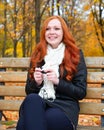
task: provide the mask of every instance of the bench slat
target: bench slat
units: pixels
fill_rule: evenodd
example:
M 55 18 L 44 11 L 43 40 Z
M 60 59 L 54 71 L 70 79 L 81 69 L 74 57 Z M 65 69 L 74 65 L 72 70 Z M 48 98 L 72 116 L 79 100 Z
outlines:
M 85 114 L 100 115 L 104 115 L 104 112 L 102 111 L 104 108 L 104 104 L 102 103 L 95 103 L 85 102 L 87 103 L 83 102 L 80 102 L 81 109 L 80 110 L 80 114 Z M 0 100 L 0 110 L 13 111 L 18 111 L 22 102 L 22 100 Z
M 25 72 L 0 72 L 0 82 L 26 82 L 27 74 L 27 72 L 23 71 Z
M 28 68 L 29 66 L 30 58 L 29 57 L 21 58 L 9 58 L 11 57 L 7 58 L 3 57 L 4 58 L 0 58 L 0 68 L 4 68 L 8 67 L 17 68 L 15 67 L 22 68 L 26 68 L 24 67 Z M 91 57 L 93 58 L 89 57 L 85 57 L 85 61 L 88 68 L 104 68 L 104 57 L 98 57 L 100 58 L 96 57 Z
M 0 88 L 0 96 L 18 96 L 22 97 L 26 96 L 25 91 L 25 86 L 9 86 L 1 85 Z M 87 94 L 86 99 L 104 99 L 104 88 L 87 88 Z
M 80 105 L 80 114 L 91 114 L 94 115 L 92 114 L 97 115 L 104 115 L 104 103 L 100 103 L 86 102 L 81 102 Z
M 86 61 L 87 68 L 104 68 L 104 57 L 85 57 L 85 63 Z
M 103 128 L 99 126 L 79 126 L 78 125 L 77 130 L 104 130 L 104 128 Z M 5 126 L 2 126 L 1 124 L 10 124 L 8 122 L 10 121 L 2 121 L 4 122 L 0 122 L 0 129 L 1 130 L 6 130 Z M 11 130 L 16 130 L 15 125 L 16 127 L 16 122 L 14 122 L 14 127 L 8 128 L 6 129 Z
M 0 82 L 26 82 L 27 74 L 27 72 L 26 71 L 22 72 L 18 71 L 19 72 L 0 72 Z M 103 83 L 104 83 L 104 72 L 88 72 L 88 76 L 87 81 L 89 83 L 98 83 L 96 84 L 100 83 L 98 84 Z
M 23 101 L 15 100 L 0 100 L 0 110 L 13 111 L 18 111 L 22 102 Z
M 77 130 L 104 130 L 104 128 L 103 128 L 99 126 L 78 126 Z M 4 128 L 6 127 L 0 126 L 0 130 L 7 130 Z M 16 128 L 14 127 L 12 128 L 8 128 L 8 130 L 16 130 Z M 7 122 L 6 120 L 4 124 L 7 124 L 8 120 Z M 2 123 L 2 122 L 1 121 L 1 123 Z M 16 124 L 15 123 L 15 125 L 16 125 Z
M 14 96 L 17 97 L 15 96 L 19 97 L 17 96 L 22 97 L 26 96 L 25 91 L 25 87 L 23 86 L 2 86 L 4 85 L 0 86 L 0 96 Z
M 87 83 L 98 83 L 96 84 L 100 83 L 104 83 L 104 72 L 88 72 L 87 81 Z
M 30 62 L 30 58 L 27 57 L 23 58 L 8 58 L 2 57 L 4 58 L 0 58 L 0 68 L 28 68 L 30 63 L 28 62 Z
M 104 88 L 87 88 L 87 92 L 86 99 L 104 99 Z
M 78 126 L 77 130 L 104 130 L 104 128 L 103 128 L 99 126 Z

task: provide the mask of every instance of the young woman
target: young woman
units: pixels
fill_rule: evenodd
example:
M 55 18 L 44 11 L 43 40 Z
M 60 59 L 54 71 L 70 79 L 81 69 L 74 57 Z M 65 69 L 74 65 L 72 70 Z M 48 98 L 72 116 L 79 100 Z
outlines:
M 40 41 L 35 49 L 32 54 L 30 64 L 30 68 L 28 72 L 26 86 L 26 93 L 27 95 L 22 104 L 20 110 L 20 115 L 17 126 L 16 130 L 76 130 L 76 127 L 78 123 L 78 117 L 80 108 L 79 107 L 79 100 L 83 99 L 86 95 L 86 85 L 87 71 L 82 51 L 77 47 L 73 38 L 69 31 L 69 30 L 64 20 L 64 19 L 59 16 L 52 16 L 48 18 L 47 18 L 43 24 L 43 28 L 42 26 Z

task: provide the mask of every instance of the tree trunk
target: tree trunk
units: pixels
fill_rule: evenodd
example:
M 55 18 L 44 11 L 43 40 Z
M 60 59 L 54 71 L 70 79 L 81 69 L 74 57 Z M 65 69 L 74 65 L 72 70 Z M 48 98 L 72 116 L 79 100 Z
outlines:
M 4 0 L 5 5 L 4 14 L 4 20 L 5 18 L 4 25 L 4 39 L 2 51 L 2 57 L 5 57 L 6 44 L 7 38 L 7 7 L 6 9 L 7 5 L 7 0 Z
M 40 0 L 35 0 L 35 14 L 36 12 L 35 17 L 35 26 L 36 38 L 36 42 L 37 44 L 40 40 L 40 26 L 41 22 L 40 11 Z

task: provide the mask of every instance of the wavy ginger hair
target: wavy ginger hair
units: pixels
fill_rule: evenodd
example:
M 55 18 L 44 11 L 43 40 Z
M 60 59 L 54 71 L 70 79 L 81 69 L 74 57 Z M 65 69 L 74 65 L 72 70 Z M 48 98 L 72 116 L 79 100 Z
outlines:
M 66 47 L 65 48 L 64 58 L 60 66 L 60 73 L 61 77 L 63 77 L 64 69 L 66 70 L 67 74 L 66 73 L 66 78 L 67 80 L 71 80 L 73 76 L 73 75 L 77 70 L 77 66 L 79 62 L 79 50 L 75 43 L 75 42 L 71 34 L 70 33 L 67 25 L 63 18 L 59 16 L 52 16 L 48 18 L 44 21 L 43 26 L 41 30 L 40 41 L 37 45 L 35 49 L 32 54 L 31 59 L 31 66 L 30 71 L 30 75 L 33 79 L 33 74 L 35 70 L 36 66 L 37 68 L 37 63 L 39 63 L 43 60 L 45 55 L 46 55 L 47 51 L 47 42 L 45 38 L 45 34 L 47 27 L 48 23 L 52 20 L 54 19 L 58 19 L 60 21 L 63 31 L 63 38 L 62 42 L 64 43 Z

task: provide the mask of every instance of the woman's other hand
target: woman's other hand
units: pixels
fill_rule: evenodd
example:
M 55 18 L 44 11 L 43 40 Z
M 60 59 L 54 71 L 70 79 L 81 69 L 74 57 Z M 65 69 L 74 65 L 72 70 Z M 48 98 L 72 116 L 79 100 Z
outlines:
M 46 73 L 47 77 L 47 79 L 53 83 L 53 84 L 57 85 L 59 82 L 59 77 L 58 79 L 57 75 L 53 69 L 47 69 L 43 71 L 47 72 Z

